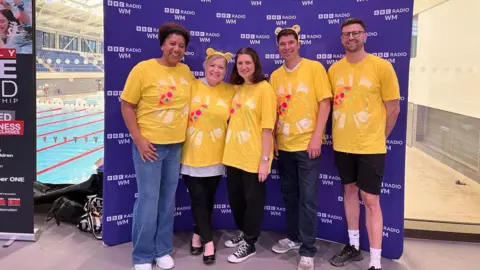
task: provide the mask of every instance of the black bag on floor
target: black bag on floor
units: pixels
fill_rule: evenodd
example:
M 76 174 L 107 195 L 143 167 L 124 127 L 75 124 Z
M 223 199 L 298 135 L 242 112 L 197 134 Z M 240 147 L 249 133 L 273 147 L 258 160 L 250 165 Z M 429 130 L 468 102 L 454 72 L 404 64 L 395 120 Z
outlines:
M 47 222 L 55 218 L 57 225 L 60 225 L 60 222 L 64 222 L 77 225 L 85 211 L 83 206 L 77 202 L 70 199 L 64 196 L 57 198 L 53 203 L 52 206 L 45 219 Z

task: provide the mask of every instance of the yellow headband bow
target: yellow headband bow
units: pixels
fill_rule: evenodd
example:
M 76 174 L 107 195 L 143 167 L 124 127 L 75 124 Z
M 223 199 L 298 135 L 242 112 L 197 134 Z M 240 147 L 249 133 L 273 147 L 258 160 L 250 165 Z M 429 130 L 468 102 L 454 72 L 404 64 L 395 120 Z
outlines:
M 221 51 L 216 51 L 212 48 L 209 48 L 206 50 L 207 58 L 211 56 L 216 54 L 221 56 L 225 58 L 228 62 L 233 56 L 233 54 L 229 52 L 225 53 L 219 52 Z
M 277 27 L 275 30 L 275 35 L 278 35 L 281 31 L 286 29 L 290 29 L 297 33 L 297 35 L 298 35 L 301 29 L 299 25 L 295 25 L 290 28 L 285 28 Z

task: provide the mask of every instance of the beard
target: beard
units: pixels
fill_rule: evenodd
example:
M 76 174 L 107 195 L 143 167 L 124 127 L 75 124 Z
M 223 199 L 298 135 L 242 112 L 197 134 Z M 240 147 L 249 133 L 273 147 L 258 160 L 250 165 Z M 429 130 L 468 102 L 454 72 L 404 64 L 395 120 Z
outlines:
M 344 46 L 347 51 L 353 53 L 357 52 L 363 49 L 364 43 L 360 41 L 349 41 L 351 42 L 347 42 Z

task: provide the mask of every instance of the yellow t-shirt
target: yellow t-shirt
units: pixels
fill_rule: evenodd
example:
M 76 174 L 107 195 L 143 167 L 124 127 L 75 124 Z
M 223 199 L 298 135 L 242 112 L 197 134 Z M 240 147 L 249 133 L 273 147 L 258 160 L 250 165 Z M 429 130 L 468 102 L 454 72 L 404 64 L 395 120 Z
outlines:
M 334 97 L 332 119 L 332 137 L 334 150 L 342 152 L 362 154 L 377 154 L 386 153 L 386 138 L 385 134 L 386 120 L 386 109 L 383 101 L 399 99 L 400 95 L 399 85 L 395 71 L 391 63 L 379 57 L 370 54 L 359 63 L 350 63 L 344 58 L 332 65 L 328 72 L 334 93 Z
M 258 169 L 262 156 L 262 129 L 273 129 L 275 125 L 276 113 L 276 99 L 273 89 L 267 81 L 263 81 L 253 85 L 242 85 L 237 87 L 231 106 L 231 113 L 226 138 L 226 143 L 223 158 L 223 164 L 253 173 L 258 173 Z M 269 164 L 269 171 L 273 157 L 273 140 L 272 138 Z
M 167 67 L 162 65 L 155 59 L 149 59 L 139 63 L 131 70 L 120 98 L 132 104 L 137 104 L 136 110 L 137 122 L 142 136 L 150 142 L 154 144 L 164 144 L 179 143 L 185 140 L 189 109 L 190 97 L 190 83 L 194 78 L 188 66 L 180 62 L 176 67 Z
M 192 97 L 187 132 L 187 137 L 183 147 L 182 164 L 194 167 L 201 167 L 210 166 L 222 163 L 225 143 L 225 138 L 227 127 L 227 122 L 230 116 L 230 107 L 234 93 L 233 86 L 223 82 L 213 87 L 207 85 L 200 80 L 195 80 L 192 84 Z
M 277 145 L 279 150 L 288 151 L 306 151 L 315 129 L 319 106 L 319 102 L 324 99 L 332 97 L 331 88 L 327 73 L 323 65 L 319 62 L 303 58 L 297 67 L 293 70 L 289 70 L 283 65 L 273 72 L 271 76 L 270 82 L 276 93 L 277 99 L 277 107 L 278 121 L 276 133 Z

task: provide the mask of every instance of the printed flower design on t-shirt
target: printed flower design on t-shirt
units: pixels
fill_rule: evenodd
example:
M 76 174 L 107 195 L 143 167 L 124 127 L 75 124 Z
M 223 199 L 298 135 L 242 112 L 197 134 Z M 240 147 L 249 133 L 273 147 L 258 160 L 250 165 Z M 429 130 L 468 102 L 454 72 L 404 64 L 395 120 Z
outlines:
M 199 106 L 201 107 L 200 108 L 190 113 L 190 117 L 189 118 L 190 122 L 194 122 L 199 120 L 202 115 L 205 115 L 205 111 L 208 109 L 208 105 L 207 104 L 203 104 Z
M 174 101 L 176 89 L 176 86 L 172 85 L 168 86 L 164 86 L 163 88 L 166 88 L 162 93 L 159 100 L 158 105 L 161 106 L 165 105 L 170 104 Z
M 230 114 L 233 114 L 242 107 L 242 104 L 238 103 L 236 103 L 231 107 L 230 112 Z
M 340 93 L 336 94 L 335 95 L 334 103 L 335 105 L 339 105 L 343 103 L 344 100 L 349 92 L 350 90 L 351 92 L 351 87 L 349 86 L 343 86 L 343 89 Z
M 289 83 L 286 85 L 281 85 L 277 91 L 278 99 L 277 97 L 278 106 L 277 111 L 279 115 L 279 119 L 277 127 L 277 132 L 278 132 L 285 136 L 289 136 L 292 134 L 302 134 L 312 130 L 313 126 L 313 120 L 308 110 L 308 94 L 310 90 L 307 84 L 301 81 L 297 84 L 293 83 Z
M 280 95 L 278 99 L 277 113 L 281 116 L 285 115 L 288 112 L 289 108 L 289 104 L 291 101 L 292 96 L 289 94 L 285 95 Z
M 355 124 L 356 128 L 360 128 L 364 125 L 368 123 L 369 116 L 368 107 L 368 101 L 369 89 L 372 85 L 371 81 L 367 78 L 362 76 L 357 85 L 353 87 L 353 75 L 348 75 L 348 83 L 344 77 L 340 77 L 336 82 L 336 87 L 333 112 L 333 117 L 336 122 L 335 128 L 340 129 L 344 129 L 346 125 L 348 125 L 347 121 L 351 121 Z
M 255 110 L 256 106 L 255 98 L 253 97 L 244 102 L 245 98 L 246 97 L 242 96 L 236 95 L 232 101 L 232 105 L 230 111 L 230 117 L 231 115 L 230 121 L 236 121 L 232 119 L 238 111 L 242 109 L 251 110 Z M 250 129 L 237 131 L 237 129 L 233 130 L 232 129 L 233 124 L 230 124 L 226 136 L 226 142 L 228 143 L 232 137 L 236 138 L 239 144 L 247 143 L 252 137 Z M 243 127 L 243 123 L 239 125 Z M 240 117 L 242 116 L 237 116 Z
M 185 94 L 187 88 L 188 90 L 188 81 L 181 77 L 177 80 L 172 76 L 157 81 L 158 93 L 158 100 L 157 104 L 159 108 L 157 113 L 157 117 L 165 124 L 170 124 L 176 121 L 182 121 L 187 119 L 189 111 L 189 102 L 187 97 Z M 172 105 L 178 105 L 177 102 L 181 102 L 184 106 L 183 108 L 176 108 L 172 108 Z

